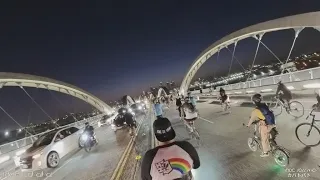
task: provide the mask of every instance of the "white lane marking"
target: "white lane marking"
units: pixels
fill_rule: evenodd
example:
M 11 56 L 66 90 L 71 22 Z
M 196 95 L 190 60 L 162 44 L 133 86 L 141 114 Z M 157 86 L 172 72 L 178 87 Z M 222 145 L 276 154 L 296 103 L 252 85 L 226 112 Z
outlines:
M 200 119 L 209 123 L 213 124 L 215 123 L 202 117 L 199 117 Z
M 48 176 L 44 179 L 42 180 L 46 180 L 52 176 L 63 167 L 73 160 L 75 159 L 73 158 L 70 159 L 65 163 L 63 165 L 56 169 L 51 173 L 50 172 L 50 176 Z

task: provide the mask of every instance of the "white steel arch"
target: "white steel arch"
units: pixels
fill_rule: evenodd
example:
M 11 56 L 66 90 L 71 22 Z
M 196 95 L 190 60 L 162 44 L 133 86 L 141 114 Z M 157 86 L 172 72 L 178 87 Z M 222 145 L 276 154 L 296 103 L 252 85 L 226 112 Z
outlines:
M 161 97 L 161 94 L 164 94 L 166 97 L 167 95 L 166 91 L 162 88 L 159 88 L 157 96 L 158 98 Z
M 320 11 L 314 12 L 296 15 L 290 16 L 268 21 L 254 25 L 248 27 L 237 31 L 230 34 L 215 42 L 198 56 L 193 63 L 186 74 L 181 84 L 180 89 L 181 94 L 185 95 L 187 91 L 192 79 L 201 66 L 212 56 L 219 51 L 224 48 L 241 40 L 251 37 L 255 37 L 264 33 L 282 30 L 289 29 L 298 29 L 308 27 L 312 27 L 320 31 Z
M 124 97 L 123 95 L 122 101 L 124 105 L 130 105 L 135 103 L 135 101 L 131 96 L 127 95 L 126 95 Z
M 55 91 L 70 95 L 80 99 L 90 104 L 96 108 L 103 113 L 111 114 L 113 111 L 113 109 L 101 100 L 95 96 L 88 92 L 82 89 L 67 83 L 49 78 L 38 76 L 19 73 L 0 72 L 0 89 L 4 86 L 30 87 L 46 89 Z

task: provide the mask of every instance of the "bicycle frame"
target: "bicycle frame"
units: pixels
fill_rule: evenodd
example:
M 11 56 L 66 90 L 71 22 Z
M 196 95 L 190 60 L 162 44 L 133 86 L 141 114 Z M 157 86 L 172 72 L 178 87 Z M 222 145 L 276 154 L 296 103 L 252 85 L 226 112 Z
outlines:
M 311 127 L 316 125 L 314 125 L 315 123 L 316 122 L 320 122 L 320 120 L 316 120 L 315 117 L 314 113 L 313 115 L 312 113 L 313 113 L 315 109 L 312 109 L 310 113 L 306 118 L 307 121 L 311 115 L 312 117 Z M 319 111 L 319 113 L 320 113 L 320 112 Z

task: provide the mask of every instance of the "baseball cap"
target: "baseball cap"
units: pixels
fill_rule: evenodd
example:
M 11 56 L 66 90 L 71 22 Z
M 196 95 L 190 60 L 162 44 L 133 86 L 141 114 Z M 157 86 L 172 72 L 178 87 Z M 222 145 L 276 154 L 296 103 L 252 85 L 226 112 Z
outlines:
M 153 125 L 154 131 L 154 133 L 158 141 L 162 142 L 166 142 L 172 140 L 176 137 L 176 134 L 170 122 L 167 118 L 158 118 L 158 119 L 154 121 Z

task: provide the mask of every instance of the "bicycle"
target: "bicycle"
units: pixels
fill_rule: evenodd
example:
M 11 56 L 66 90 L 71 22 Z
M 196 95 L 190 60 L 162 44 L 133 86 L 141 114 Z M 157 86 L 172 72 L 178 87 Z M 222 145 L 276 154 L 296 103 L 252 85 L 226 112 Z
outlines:
M 298 101 L 291 101 L 289 104 L 285 103 L 283 103 L 276 95 L 276 98 L 275 96 L 269 104 L 268 102 L 268 105 L 272 111 L 273 111 L 275 116 L 277 116 L 281 114 L 282 113 L 282 109 L 284 108 L 288 114 L 289 114 L 296 118 L 302 117 L 304 114 L 304 106 Z M 298 112 L 299 114 L 297 115 L 293 114 L 293 112 Z M 278 112 L 277 113 L 277 108 L 280 111 Z M 299 113 L 300 112 L 302 113 Z
M 320 122 L 320 120 L 316 120 L 315 117 L 317 114 L 320 115 L 320 112 L 313 112 L 317 109 L 313 108 L 310 113 L 306 118 L 306 121 L 311 115 L 312 117 L 312 122 L 310 123 L 304 122 L 306 123 L 301 123 L 296 127 L 295 132 L 297 139 L 303 144 L 308 147 L 314 147 L 319 145 L 320 143 L 320 131 L 318 127 L 316 125 L 315 127 L 315 122 Z M 298 134 L 299 129 L 303 129 L 303 127 L 306 127 L 307 129 L 306 137 L 309 137 L 312 130 L 313 129 L 314 129 L 313 132 L 318 132 L 318 138 L 313 138 L 316 139 L 315 143 L 308 144 L 302 141 L 302 134 L 300 137 Z
M 271 149 L 270 151 L 273 157 L 275 162 L 279 165 L 283 167 L 286 167 L 289 163 L 289 151 L 284 148 L 278 145 L 275 139 L 276 139 L 277 132 L 274 127 L 272 129 L 270 132 L 269 141 Z M 249 137 L 248 140 L 248 145 L 251 151 L 255 152 L 256 151 L 259 149 L 262 150 L 261 139 L 257 134 L 258 125 L 259 121 L 255 121 L 251 124 L 254 124 L 254 130 L 253 137 Z M 244 126 L 245 126 L 244 122 L 243 125 Z
M 185 128 L 186 126 L 187 131 L 189 134 L 191 138 L 191 139 L 195 139 L 198 147 L 202 144 L 201 143 L 200 135 L 196 128 L 194 124 L 194 121 L 197 119 L 195 118 L 194 120 L 190 120 L 188 121 L 184 120 Z

